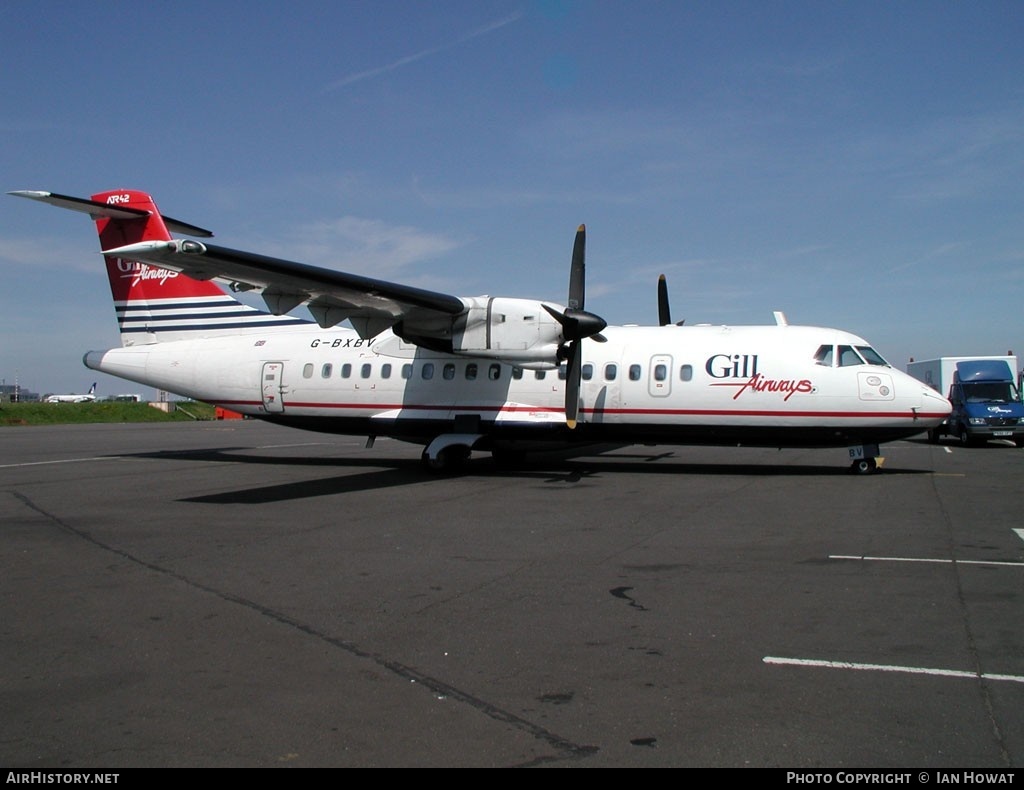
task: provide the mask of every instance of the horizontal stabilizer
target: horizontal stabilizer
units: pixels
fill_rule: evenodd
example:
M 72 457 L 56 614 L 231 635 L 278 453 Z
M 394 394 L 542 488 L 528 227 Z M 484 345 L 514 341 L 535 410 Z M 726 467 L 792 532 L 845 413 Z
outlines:
M 18 190 L 7 194 L 39 201 L 62 208 L 89 214 L 93 219 L 104 218 L 123 220 L 141 219 L 150 216 L 151 212 L 122 205 L 102 203 L 88 199 L 69 196 L 44 191 Z M 168 230 L 185 235 L 193 235 L 208 238 L 214 235 L 211 231 L 162 215 L 164 223 Z

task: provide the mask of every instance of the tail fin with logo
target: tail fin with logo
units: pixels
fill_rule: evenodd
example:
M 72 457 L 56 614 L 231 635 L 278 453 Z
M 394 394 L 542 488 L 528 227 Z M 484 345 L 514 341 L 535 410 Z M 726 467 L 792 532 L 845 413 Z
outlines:
M 257 331 L 270 327 L 307 323 L 299 319 L 274 316 L 239 302 L 212 281 L 197 280 L 180 273 L 104 254 L 107 272 L 123 345 L 127 346 Z M 21 191 L 12 194 L 88 214 L 95 220 L 102 250 L 109 250 L 142 241 L 170 240 L 172 231 L 185 236 L 212 237 L 211 231 L 161 215 L 151 196 L 140 191 L 123 189 L 95 194 L 89 200 L 49 192 Z

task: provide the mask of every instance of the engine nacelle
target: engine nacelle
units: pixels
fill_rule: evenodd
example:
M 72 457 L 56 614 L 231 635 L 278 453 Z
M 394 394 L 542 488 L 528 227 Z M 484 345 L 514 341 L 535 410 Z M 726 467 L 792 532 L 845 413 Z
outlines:
M 559 366 L 558 350 L 563 340 L 561 325 L 544 309 L 540 301 L 503 297 L 475 297 L 467 300 L 470 309 L 454 323 L 452 345 L 454 353 L 487 358 L 531 369 L 549 369 Z

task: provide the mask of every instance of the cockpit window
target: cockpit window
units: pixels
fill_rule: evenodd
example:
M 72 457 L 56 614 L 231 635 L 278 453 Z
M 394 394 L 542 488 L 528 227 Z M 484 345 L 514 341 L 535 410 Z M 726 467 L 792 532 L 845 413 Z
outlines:
M 864 360 L 860 357 L 855 349 L 851 346 L 838 346 L 838 365 L 841 367 L 861 365 L 865 364 Z
M 876 365 L 889 367 L 888 362 L 870 346 L 858 346 L 857 349 L 861 355 L 867 362 L 870 365 Z
M 865 364 L 879 366 L 891 367 L 887 361 L 870 346 L 860 346 L 842 345 L 838 346 L 822 345 L 818 349 L 814 356 L 815 362 L 820 365 L 831 367 L 834 363 L 841 367 L 856 366 Z

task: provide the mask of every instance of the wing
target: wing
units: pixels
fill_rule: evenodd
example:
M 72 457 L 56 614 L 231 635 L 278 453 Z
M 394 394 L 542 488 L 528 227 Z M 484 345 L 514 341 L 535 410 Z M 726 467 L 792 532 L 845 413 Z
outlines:
M 370 338 L 389 328 L 405 340 L 432 350 L 490 359 L 537 369 L 556 368 L 566 357 L 566 345 L 592 336 L 598 340 L 605 321 L 583 310 L 583 226 L 577 232 L 570 285 L 570 310 L 537 300 L 486 296 L 459 297 L 291 261 L 218 246 L 194 239 L 213 236 L 208 230 L 161 215 L 150 195 L 129 188 L 98 193 L 87 199 L 40 191 L 17 191 L 9 194 L 88 214 L 96 221 L 103 253 L 107 258 L 138 262 L 184 274 L 196 280 L 225 280 L 234 291 L 259 291 L 272 314 L 281 315 L 305 304 L 319 324 L 326 329 L 347 319 L 363 338 Z M 173 239 L 171 230 L 193 238 Z
M 269 310 L 278 316 L 306 303 L 316 321 L 325 329 L 347 319 L 363 337 L 371 337 L 388 328 L 396 327 L 401 334 L 439 340 L 451 339 L 452 318 L 468 311 L 468 305 L 458 297 L 291 261 L 185 239 L 166 241 L 145 241 L 103 251 L 105 255 L 133 260 L 182 273 L 199 280 L 219 279 L 227 281 L 235 291 L 260 290 Z

